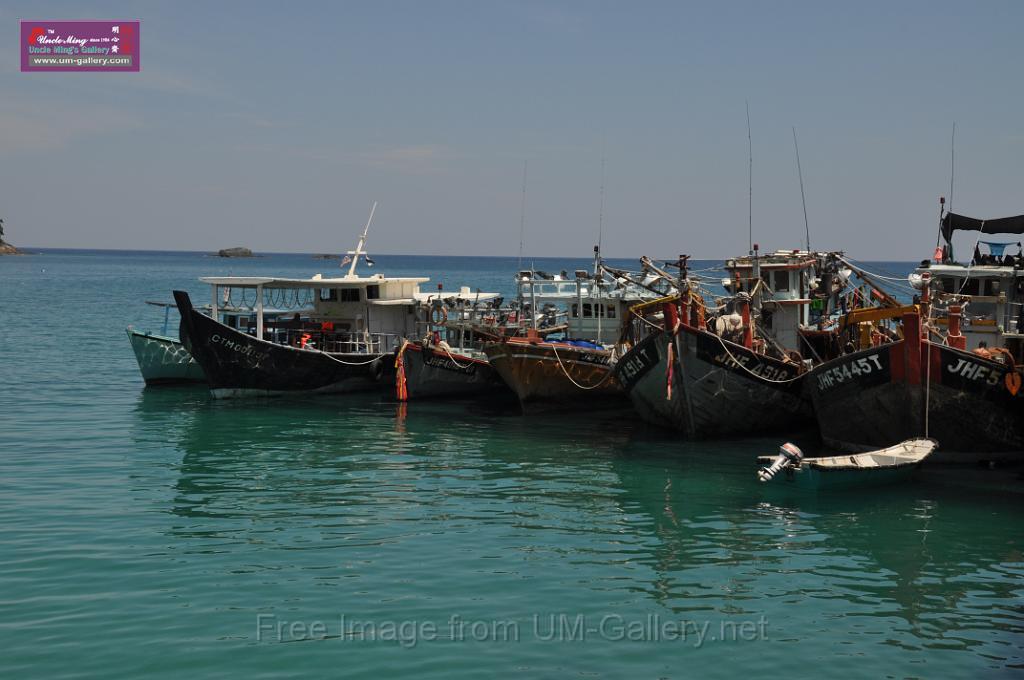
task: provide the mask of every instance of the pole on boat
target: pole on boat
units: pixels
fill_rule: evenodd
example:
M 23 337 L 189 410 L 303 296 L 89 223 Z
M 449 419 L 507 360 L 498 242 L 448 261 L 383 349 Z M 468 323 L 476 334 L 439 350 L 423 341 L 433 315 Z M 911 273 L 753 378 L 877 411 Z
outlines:
M 378 203 L 376 200 L 372 206 L 368 220 L 354 252 L 349 252 L 352 256 L 351 264 L 347 276 L 351 277 L 355 276 L 355 272 L 358 262 L 360 256 L 365 256 L 364 248 L 368 233 Z
M 215 284 L 211 284 L 212 298 L 211 311 L 211 315 L 214 320 L 219 320 L 218 310 L 219 285 Z
M 809 225 L 807 215 L 806 204 L 800 159 L 795 126 L 792 128 L 795 151 L 798 169 L 798 173 L 801 195 L 805 226 L 806 244 L 807 251 L 810 252 L 809 236 Z
M 258 284 L 256 288 L 256 337 L 261 340 L 263 339 L 264 319 L 263 284 Z

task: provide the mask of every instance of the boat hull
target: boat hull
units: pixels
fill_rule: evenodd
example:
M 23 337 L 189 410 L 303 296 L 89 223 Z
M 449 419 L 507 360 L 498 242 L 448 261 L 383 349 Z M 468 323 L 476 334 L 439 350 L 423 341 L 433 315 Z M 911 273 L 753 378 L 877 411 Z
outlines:
M 1012 372 L 1011 368 L 964 351 L 927 342 L 916 344 L 902 341 L 850 354 L 822 364 L 813 370 L 807 384 L 823 440 L 827 445 L 853 450 L 877 447 L 924 434 L 939 441 L 940 447 L 933 458 L 938 462 L 972 462 L 980 460 L 1024 459 L 1024 391 L 1012 395 L 1006 384 L 1006 375 Z
M 621 385 L 614 376 L 611 363 L 611 352 L 578 347 L 559 343 L 533 342 L 516 338 L 501 342 L 488 343 L 483 347 L 490 364 L 508 386 L 518 397 L 525 411 L 553 408 L 571 410 L 604 407 L 629 407 Z
M 853 470 L 848 469 L 832 470 L 825 470 L 805 465 L 796 470 L 789 468 L 777 474 L 769 484 L 771 488 L 793 488 L 808 491 L 852 489 L 890 485 L 908 481 L 920 467 L 920 464 L 885 468 Z
M 401 362 L 404 372 L 406 399 L 437 398 L 455 398 L 511 396 L 511 392 L 493 367 L 485 360 L 444 351 L 438 348 L 410 342 L 397 352 L 396 362 Z M 396 374 L 396 380 L 402 379 Z
M 727 343 L 711 333 L 683 326 L 675 336 L 662 332 L 647 337 L 628 352 L 617 364 L 616 371 L 637 412 L 643 419 L 656 425 L 677 429 L 694 438 L 766 433 L 796 428 L 814 424 L 809 402 L 802 394 L 803 376 L 797 366 L 759 355 L 735 343 Z M 671 397 L 668 388 L 669 342 L 674 342 Z
M 136 331 L 129 327 L 126 331 L 144 381 L 147 386 L 189 383 L 206 383 L 206 377 L 202 369 L 179 340 L 164 336 Z
M 293 393 L 339 393 L 382 389 L 389 374 L 393 375 L 393 354 L 329 353 L 285 346 L 258 339 L 224 325 L 194 310 L 186 293 L 175 291 L 175 299 L 182 317 L 180 328 L 182 342 L 203 369 L 214 398 L 227 398 L 282 395 Z

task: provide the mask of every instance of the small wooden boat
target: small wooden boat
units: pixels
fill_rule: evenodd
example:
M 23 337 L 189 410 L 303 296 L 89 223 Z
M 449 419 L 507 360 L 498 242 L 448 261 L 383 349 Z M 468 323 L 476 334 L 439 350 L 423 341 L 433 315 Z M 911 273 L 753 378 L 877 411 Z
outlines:
M 766 482 L 775 480 L 780 484 L 808 490 L 843 488 L 889 484 L 906 480 L 939 445 L 934 439 L 918 438 L 907 440 L 887 448 L 855 454 L 813 458 L 804 458 L 799 448 L 790 443 L 783 445 L 777 457 L 762 456 L 757 459 L 762 465 L 758 472 L 759 481 Z

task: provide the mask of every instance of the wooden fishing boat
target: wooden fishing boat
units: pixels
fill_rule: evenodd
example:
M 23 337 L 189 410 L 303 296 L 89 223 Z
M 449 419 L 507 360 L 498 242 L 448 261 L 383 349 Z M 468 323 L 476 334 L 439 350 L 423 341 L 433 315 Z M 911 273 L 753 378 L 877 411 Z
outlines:
M 626 397 L 612 370 L 613 351 L 599 346 L 570 341 L 542 340 L 536 334 L 525 337 L 514 337 L 495 342 L 485 343 L 483 349 L 492 367 L 518 397 L 526 411 L 554 407 L 574 409 L 581 408 L 595 408 L 602 405 L 627 406 Z
M 493 368 L 518 397 L 525 411 L 553 408 L 577 410 L 628 406 L 622 386 L 613 374 L 613 367 L 620 350 L 618 343 L 629 308 L 636 303 L 662 296 L 667 285 L 661 276 L 627 272 L 606 267 L 596 247 L 593 273 L 578 269 L 573 280 L 567 274 L 551 275 L 533 271 L 520 272 L 517 281 L 519 306 L 529 312 L 523 330 L 525 337 L 506 337 L 484 344 L 482 348 Z
M 981 460 L 1022 460 L 1024 454 L 1024 392 L 1021 388 L 1024 357 L 1024 326 L 1020 311 L 1024 302 L 1024 272 L 1019 268 L 1020 257 L 977 253 L 968 265 L 953 262 L 951 236 L 958 229 L 972 229 L 988 233 L 1024 233 L 1024 216 L 984 222 L 946 212 L 940 227 L 947 244 L 936 251 L 936 262 L 922 262 L 910 279 L 920 291 L 920 305 L 904 308 L 898 337 L 859 343 L 855 350 L 815 367 L 807 383 L 824 443 L 847 450 L 859 450 L 926 433 L 942 442 L 937 462 L 975 462 Z M 863 330 L 870 322 L 850 314 L 851 341 L 868 334 Z
M 704 295 L 693 282 L 681 285 L 676 295 L 632 308 L 629 334 L 634 346 L 616 363 L 616 373 L 641 418 L 651 423 L 680 430 L 688 437 L 730 436 L 788 430 L 813 425 L 813 412 L 802 387 L 811 362 L 835 352 L 834 334 L 825 328 L 837 294 L 846 280 L 837 270 L 838 253 L 811 253 L 801 250 L 759 254 L 755 245 L 753 255 L 726 261 L 724 269 L 730 275 L 723 282 L 732 297 L 721 299 L 714 312 L 708 310 Z
M 429 398 L 465 398 L 469 397 L 495 399 L 511 396 L 511 392 L 496 370 L 491 366 L 486 355 L 476 349 L 452 347 L 445 341 L 435 342 L 428 338 L 419 342 L 404 342 L 396 353 L 396 397 L 401 401 Z
M 783 445 L 777 457 L 762 456 L 757 459 L 762 465 L 758 472 L 759 481 L 806 490 L 827 490 L 885 485 L 906 481 L 937 448 L 938 444 L 934 439 L 918 438 L 904 441 L 896 445 L 863 453 L 810 458 L 804 458 L 798 448 L 791 444 Z

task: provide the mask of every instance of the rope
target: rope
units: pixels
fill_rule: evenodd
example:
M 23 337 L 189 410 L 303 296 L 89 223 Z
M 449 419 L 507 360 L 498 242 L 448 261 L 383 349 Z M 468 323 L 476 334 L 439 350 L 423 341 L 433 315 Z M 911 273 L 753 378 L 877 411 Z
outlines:
M 473 362 L 471 361 L 465 365 L 460 365 L 446 346 L 438 345 L 446 353 L 449 358 L 458 368 L 462 369 L 466 369 L 472 366 Z
M 576 382 L 568 372 L 563 364 L 561 359 L 558 354 L 557 347 L 551 344 L 552 349 L 560 367 L 565 376 L 578 388 L 584 390 L 592 390 L 599 387 L 606 382 L 613 372 L 610 368 L 603 378 L 595 385 L 587 387 Z
M 770 379 L 754 372 L 748 368 L 742 363 L 738 361 L 728 348 L 722 338 L 716 334 L 711 333 L 719 342 L 728 355 L 734 362 L 737 366 L 758 379 L 766 382 L 778 384 L 788 384 L 804 377 L 803 372 L 794 377 L 789 379 L 781 380 Z

